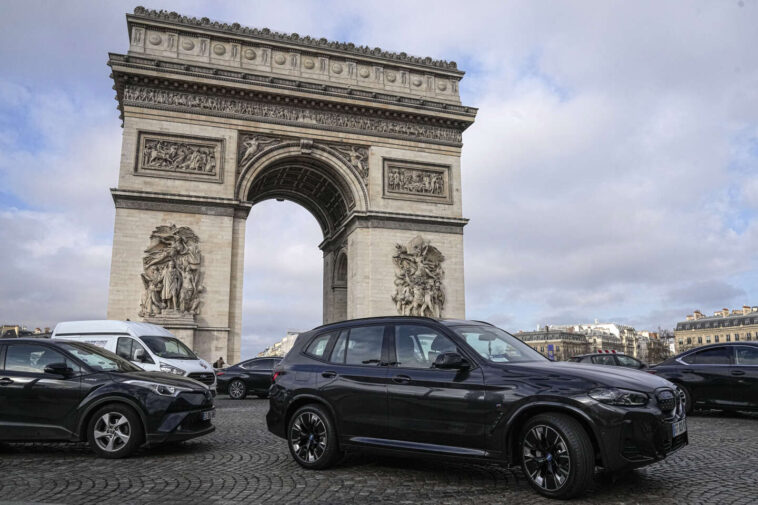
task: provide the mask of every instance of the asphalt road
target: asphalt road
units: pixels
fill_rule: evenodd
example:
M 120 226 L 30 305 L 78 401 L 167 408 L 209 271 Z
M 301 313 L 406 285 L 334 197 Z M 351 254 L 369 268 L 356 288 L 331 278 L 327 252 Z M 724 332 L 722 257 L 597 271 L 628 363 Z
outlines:
M 85 444 L 0 444 L 0 504 L 17 503 L 105 504 L 142 503 L 160 504 L 187 503 L 216 504 L 239 503 L 304 504 L 494 504 L 558 503 L 541 498 L 530 489 L 520 470 L 491 465 L 358 454 L 348 456 L 337 468 L 319 472 L 303 470 L 292 460 L 284 441 L 268 433 L 265 427 L 266 400 L 231 401 L 222 396 L 217 402 L 216 431 L 209 436 L 175 445 L 146 449 L 125 460 L 96 459 Z M 758 500 L 758 416 L 711 413 L 701 413 L 688 419 L 691 444 L 664 461 L 620 476 L 616 481 L 599 473 L 593 490 L 582 499 L 571 503 L 634 504 L 755 504 Z

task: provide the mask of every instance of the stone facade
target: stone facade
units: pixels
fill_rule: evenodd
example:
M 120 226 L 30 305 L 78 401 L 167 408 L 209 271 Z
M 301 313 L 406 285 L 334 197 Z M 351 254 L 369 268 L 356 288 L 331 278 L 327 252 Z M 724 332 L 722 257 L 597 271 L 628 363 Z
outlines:
M 680 353 L 693 348 L 716 343 L 750 341 L 758 341 L 758 307 L 745 306 L 731 311 L 726 308 L 716 312 L 710 318 L 698 310 L 687 316 L 686 320 L 678 323 L 674 332 L 675 353 Z
M 242 285 L 246 219 L 252 206 L 267 199 L 284 198 L 302 205 L 314 215 L 323 231 L 324 285 L 324 322 L 360 317 L 396 314 L 402 310 L 446 317 L 464 317 L 463 228 L 460 183 L 461 134 L 475 119 L 476 109 L 460 104 L 458 84 L 463 75 L 454 64 L 293 35 L 287 35 L 138 8 L 127 17 L 130 39 L 129 54 L 110 54 L 110 65 L 124 129 L 118 187 L 112 189 L 116 212 L 108 310 L 108 318 L 156 321 L 170 329 L 207 360 L 222 356 L 228 364 L 239 361 L 242 318 Z M 190 229 L 202 261 L 189 268 L 183 252 L 175 252 L 185 268 L 177 274 L 164 259 L 157 268 L 147 269 L 144 258 L 158 229 Z M 398 271 L 398 246 L 405 248 L 406 259 Z M 182 293 L 196 302 L 182 304 Z M 172 288 L 181 299 L 172 302 Z

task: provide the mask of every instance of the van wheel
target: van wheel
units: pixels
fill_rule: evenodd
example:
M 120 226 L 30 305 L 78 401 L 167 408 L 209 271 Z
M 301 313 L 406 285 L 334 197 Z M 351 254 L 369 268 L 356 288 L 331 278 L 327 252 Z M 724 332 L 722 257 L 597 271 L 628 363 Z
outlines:
M 247 388 L 245 384 L 242 380 L 236 379 L 229 384 L 228 389 L 228 393 L 231 399 L 240 400 L 244 399 L 247 394 Z
M 126 405 L 118 404 L 111 404 L 98 409 L 89 421 L 87 432 L 88 442 L 93 450 L 98 456 L 111 459 L 123 458 L 133 453 L 142 444 L 143 434 L 141 420 L 135 411 Z
M 289 449 L 295 461 L 303 467 L 309 469 L 324 469 L 333 465 L 340 457 L 337 440 L 337 435 L 331 418 L 324 408 L 316 404 L 309 404 L 297 410 L 289 421 L 287 433 Z
M 595 460 L 594 448 L 588 434 L 579 422 L 567 415 L 555 413 L 548 413 L 535 416 L 527 421 L 521 432 L 520 443 L 523 470 L 532 488 L 542 495 L 550 498 L 567 499 L 580 495 L 592 484 L 594 476 Z

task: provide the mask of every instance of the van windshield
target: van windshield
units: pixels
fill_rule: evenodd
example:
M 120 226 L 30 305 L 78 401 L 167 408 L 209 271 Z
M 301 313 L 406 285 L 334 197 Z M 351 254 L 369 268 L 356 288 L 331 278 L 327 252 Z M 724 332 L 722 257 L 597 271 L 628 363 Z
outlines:
M 148 346 L 152 353 L 159 357 L 167 359 L 179 359 L 194 360 L 199 359 L 188 347 L 175 337 L 157 336 L 141 336 L 140 339 Z

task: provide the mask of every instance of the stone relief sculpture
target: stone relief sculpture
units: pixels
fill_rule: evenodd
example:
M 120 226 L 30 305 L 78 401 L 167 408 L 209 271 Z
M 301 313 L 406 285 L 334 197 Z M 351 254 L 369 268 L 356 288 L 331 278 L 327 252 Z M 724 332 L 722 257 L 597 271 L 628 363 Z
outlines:
M 420 236 L 417 236 L 405 245 L 396 244 L 396 252 L 392 259 L 395 266 L 395 294 L 391 297 L 400 315 L 414 316 L 441 317 L 444 309 L 445 297 L 443 282 L 444 272 L 442 265 L 445 258 L 441 252 Z
M 337 147 L 337 150 L 345 156 L 361 177 L 365 180 L 368 178 L 368 149 L 364 147 L 350 146 L 348 147 Z
M 240 160 L 238 164 L 239 168 L 243 170 L 247 165 L 261 149 L 270 144 L 281 142 L 281 140 L 276 138 L 267 137 L 260 135 L 248 135 L 243 137 L 240 150 Z
M 445 182 L 444 172 L 400 167 L 390 167 L 388 173 L 387 188 L 389 192 L 412 193 L 425 195 L 442 196 L 447 196 L 447 190 Z
M 144 290 L 140 305 L 139 315 L 144 318 L 150 318 L 158 316 L 193 316 L 199 313 L 200 295 L 205 289 L 201 284 L 201 266 L 202 256 L 199 249 L 199 239 L 189 227 L 178 227 L 172 224 L 158 226 L 151 235 L 149 247 L 144 251 L 142 279 Z
M 314 109 L 222 96 L 216 96 L 173 90 L 161 89 L 129 84 L 124 87 L 123 102 L 129 105 L 142 105 L 146 104 L 163 109 L 190 110 L 205 110 L 224 115 L 231 114 L 269 119 L 274 122 L 282 122 L 303 123 L 333 129 L 352 131 L 369 131 L 379 135 L 386 135 L 411 138 L 423 138 L 458 145 L 462 140 L 462 134 L 458 129 L 392 119 L 373 117 L 367 115 Z
M 145 139 L 142 155 L 142 168 L 146 169 L 193 172 L 216 175 L 216 158 L 215 149 L 205 144 L 197 144 L 156 139 Z

